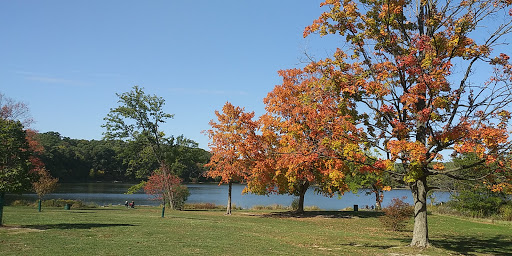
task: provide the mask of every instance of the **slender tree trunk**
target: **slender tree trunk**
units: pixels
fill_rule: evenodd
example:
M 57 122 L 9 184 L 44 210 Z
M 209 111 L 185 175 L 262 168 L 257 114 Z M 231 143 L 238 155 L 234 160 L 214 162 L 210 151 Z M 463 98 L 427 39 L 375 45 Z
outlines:
M 39 198 L 38 203 L 38 212 L 41 212 L 42 210 L 42 200 L 43 199 Z
M 169 175 L 171 175 L 169 170 L 165 162 L 162 161 L 161 164 L 162 167 L 160 168 L 163 170 L 164 180 L 164 194 L 167 194 L 166 198 L 168 199 L 169 207 L 170 210 L 176 210 L 174 203 L 175 201 L 175 195 L 172 190 L 171 184 L 169 182 Z M 165 203 L 165 198 L 164 201 Z
M 167 197 L 169 202 L 168 202 L 170 210 L 176 210 L 174 206 L 174 202 L 173 204 L 174 200 L 175 202 L 174 195 L 170 189 L 167 189 Z
M 376 210 L 381 210 L 382 208 L 381 202 L 381 198 L 379 190 L 374 190 L 375 197 L 376 203 L 375 202 Z
M 161 216 L 163 219 L 165 216 L 165 209 L 166 201 L 164 196 L 163 200 L 163 204 Z
M 171 173 L 166 162 L 164 160 L 160 160 L 160 168 L 164 177 L 164 195 L 166 195 L 169 202 L 169 207 L 171 210 L 175 210 L 174 203 L 175 199 L 174 197 L 175 195 L 173 194 L 171 184 L 169 184 L 168 176 L 172 174 Z M 155 154 L 157 154 L 156 152 L 155 150 Z
M 372 186 L 373 192 L 375 196 L 375 204 L 376 210 L 381 210 L 382 206 L 381 205 L 382 200 L 381 195 L 381 193 L 378 187 L 374 184 L 370 185 Z
M 2 220 L 3 214 L 4 199 L 5 193 L 0 191 L 0 226 L 4 225 L 3 224 Z
M 304 200 L 305 194 L 309 186 L 309 182 L 307 181 L 305 181 L 305 182 L 299 185 L 299 199 L 298 208 L 296 212 L 299 213 L 304 213 Z
M 231 215 L 232 202 L 231 198 L 232 200 L 232 183 L 231 179 L 228 183 L 228 201 L 227 206 L 226 215 Z
M 414 225 L 413 236 L 412 241 L 410 245 L 414 247 L 428 247 L 429 245 L 428 231 L 427 214 L 427 186 L 426 177 L 422 177 L 415 182 L 410 184 L 410 188 L 413 195 L 414 203 Z

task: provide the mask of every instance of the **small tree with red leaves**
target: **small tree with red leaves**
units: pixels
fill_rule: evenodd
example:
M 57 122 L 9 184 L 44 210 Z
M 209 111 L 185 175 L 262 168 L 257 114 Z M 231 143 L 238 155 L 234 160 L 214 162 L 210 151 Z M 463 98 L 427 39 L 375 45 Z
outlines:
M 38 204 L 38 211 L 41 212 L 41 206 L 42 198 L 47 194 L 52 192 L 57 188 L 59 179 L 57 178 L 52 177 L 49 172 L 45 169 L 44 168 L 40 168 L 35 171 L 39 178 L 38 180 L 32 183 L 32 187 L 38 196 L 39 199 Z
M 178 176 L 171 174 L 166 174 L 160 171 L 156 171 L 150 176 L 145 184 L 144 189 L 145 193 L 153 196 L 155 200 L 161 200 L 163 204 L 163 211 L 165 211 L 165 205 L 168 203 L 171 209 L 177 209 L 181 210 L 185 202 L 190 194 L 187 187 L 181 184 L 182 180 Z

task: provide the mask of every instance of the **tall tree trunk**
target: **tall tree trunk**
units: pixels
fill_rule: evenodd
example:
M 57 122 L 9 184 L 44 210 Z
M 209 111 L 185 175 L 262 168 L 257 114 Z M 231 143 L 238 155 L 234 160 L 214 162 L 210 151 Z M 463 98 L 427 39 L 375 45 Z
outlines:
M 161 216 L 163 219 L 165 216 L 165 209 L 166 201 L 164 196 L 163 200 L 163 204 Z
M 160 168 L 164 177 L 164 196 L 166 193 L 167 198 L 169 201 L 169 207 L 171 210 L 175 210 L 174 203 L 173 205 L 174 199 L 174 195 L 173 195 L 171 186 L 168 179 L 170 172 L 167 165 L 165 161 L 161 160 L 160 161 Z M 156 150 L 155 153 L 156 155 Z M 165 203 L 165 198 L 164 201 Z
M 381 192 L 380 190 L 375 184 L 371 184 L 372 188 L 375 195 L 375 204 L 376 210 L 381 210 L 382 208 L 381 201 L 382 203 Z
M 39 198 L 38 203 L 38 212 L 41 212 L 42 210 L 42 200 L 43 199 Z
M 167 188 L 167 192 L 166 190 L 168 201 L 170 211 L 171 210 L 176 210 L 174 206 L 174 201 L 175 201 L 173 192 L 168 189 Z
M 232 200 L 232 183 L 231 179 L 228 183 L 228 201 L 227 206 L 226 215 L 231 215 L 232 202 L 231 198 Z
M 299 199 L 298 208 L 296 212 L 297 213 L 304 213 L 304 200 L 305 194 L 309 186 L 309 181 L 305 181 L 299 185 Z
M 381 198 L 379 190 L 374 190 L 375 197 L 376 203 L 375 202 L 376 210 L 381 210 L 382 208 L 381 202 Z
M 3 224 L 2 220 L 3 214 L 4 199 L 5 193 L 0 191 L 0 226 L 4 225 Z
M 416 247 L 429 247 L 428 233 L 427 212 L 427 186 L 426 175 L 424 174 L 414 182 L 409 184 L 414 200 L 414 225 L 413 236 L 411 246 Z M 425 31 L 429 36 L 432 32 L 431 26 L 425 24 L 426 16 L 428 17 L 430 14 L 431 1 L 419 1 L 418 28 L 421 35 L 425 35 Z M 427 144 L 427 127 L 425 122 L 418 120 L 416 124 L 416 141 L 426 146 Z M 426 100 L 427 96 L 426 92 L 418 92 L 418 100 L 416 104 L 416 110 L 418 114 L 426 108 Z M 425 53 L 422 49 L 419 53 L 419 59 L 422 60 L 425 58 Z
M 412 241 L 410 245 L 414 247 L 428 247 L 429 245 L 428 233 L 427 212 L 427 188 L 426 175 L 414 182 L 410 184 L 410 188 L 413 195 L 414 203 L 414 225 L 413 236 Z

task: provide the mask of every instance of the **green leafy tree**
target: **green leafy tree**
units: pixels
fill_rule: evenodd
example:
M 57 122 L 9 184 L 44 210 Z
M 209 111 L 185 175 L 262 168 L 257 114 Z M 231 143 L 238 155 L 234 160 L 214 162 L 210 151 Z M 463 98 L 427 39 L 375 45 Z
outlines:
M 204 166 L 210 159 L 210 154 L 205 150 L 198 148 L 198 145 L 195 141 L 185 138 L 182 134 L 171 140 L 170 144 L 166 145 L 167 148 L 166 159 L 170 166 L 172 172 L 186 182 L 196 182 L 204 178 L 203 173 L 206 169 Z
M 349 185 L 350 189 L 353 193 L 357 193 L 359 189 L 363 188 L 367 190 L 365 195 L 373 195 L 375 199 L 375 207 L 378 211 L 382 209 L 382 203 L 384 196 L 384 191 L 391 191 L 390 181 L 389 175 L 374 173 L 376 172 L 363 172 L 355 171 L 352 175 L 347 178 L 347 182 Z
M 138 149 L 139 154 L 138 163 L 149 163 L 153 162 L 151 158 L 156 159 L 163 176 L 167 177 L 170 173 L 171 164 L 167 160 L 166 155 L 170 153 L 166 149 L 166 145 L 170 143 L 171 138 L 166 137 L 160 126 L 174 116 L 164 112 L 163 107 L 165 103 L 164 99 L 155 95 L 147 95 L 139 86 L 134 86 L 131 91 L 116 95 L 119 97 L 119 106 L 110 110 L 110 112 L 104 120 L 107 122 L 102 126 L 107 129 L 104 134 L 106 139 L 118 139 L 130 142 Z M 169 183 L 167 179 L 163 179 L 167 199 L 173 197 L 172 192 L 173 184 Z M 146 177 L 154 170 L 147 169 Z M 173 204 L 169 205 L 173 210 Z M 140 173 L 137 175 L 141 176 L 144 174 Z
M 121 143 L 115 146 L 115 150 L 117 153 L 117 157 L 121 162 L 123 167 L 124 175 L 127 179 L 132 180 L 138 181 L 147 179 L 155 169 L 156 170 L 159 168 L 160 164 L 154 155 L 153 150 L 142 141 L 117 141 Z
M 103 179 L 112 180 L 123 180 L 124 176 L 122 172 L 122 167 L 120 159 L 117 157 L 117 153 L 108 141 L 86 141 L 89 146 L 88 154 L 87 158 L 90 159 L 91 170 L 102 173 L 103 175 Z
M 2 225 L 2 217 L 3 213 L 4 197 L 6 193 L 11 193 L 22 192 L 30 188 L 31 184 L 31 153 L 29 144 L 26 138 L 26 134 L 22 124 L 18 121 L 13 121 L 0 118 L 0 225 Z
M 107 129 L 104 134 L 106 139 L 117 139 L 140 142 L 142 145 L 150 147 L 154 156 L 161 165 L 165 165 L 163 145 L 168 141 L 160 127 L 168 119 L 173 118 L 173 115 L 165 113 L 163 110 L 165 100 L 160 97 L 145 94 L 142 88 L 136 86 L 129 92 L 120 94 L 116 94 L 119 98 L 119 106 L 110 110 L 110 112 L 105 119 L 106 123 L 103 127 Z
M 64 182 L 86 181 L 88 179 L 90 170 L 92 168 L 91 161 L 92 160 L 91 155 L 85 147 L 86 141 L 84 140 L 77 140 L 66 137 L 62 137 L 58 132 L 47 132 L 43 133 L 37 134 L 36 138 L 44 149 L 44 150 L 37 155 L 40 158 L 51 175 L 58 178 Z
M 496 193 L 492 191 L 485 187 L 477 187 L 467 190 L 459 191 L 452 196 L 452 200 L 447 204 L 455 208 L 464 214 L 474 217 L 482 218 L 491 216 L 499 213 L 500 207 L 506 204 L 511 202 L 510 198 L 506 194 L 502 193 Z

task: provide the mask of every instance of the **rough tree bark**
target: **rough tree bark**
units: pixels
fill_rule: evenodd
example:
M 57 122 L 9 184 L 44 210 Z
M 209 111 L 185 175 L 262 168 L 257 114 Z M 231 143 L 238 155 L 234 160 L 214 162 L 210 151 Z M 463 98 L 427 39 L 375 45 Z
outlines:
M 231 215 L 232 201 L 232 183 L 231 179 L 228 183 L 228 201 L 227 206 L 226 215 Z
M 298 208 L 296 212 L 299 213 L 304 213 L 304 200 L 305 194 L 307 190 L 309 187 L 309 181 L 305 181 L 299 185 L 299 199 Z
M 414 247 L 428 247 L 429 245 L 428 231 L 427 214 L 427 191 L 428 193 L 426 177 L 425 175 L 409 185 L 414 198 L 414 223 L 413 236 L 412 241 L 410 245 Z
M 376 204 L 375 207 L 376 205 L 376 210 L 381 210 L 382 208 L 381 203 L 381 199 L 380 192 L 377 190 L 376 189 L 374 193 L 375 195 Z

